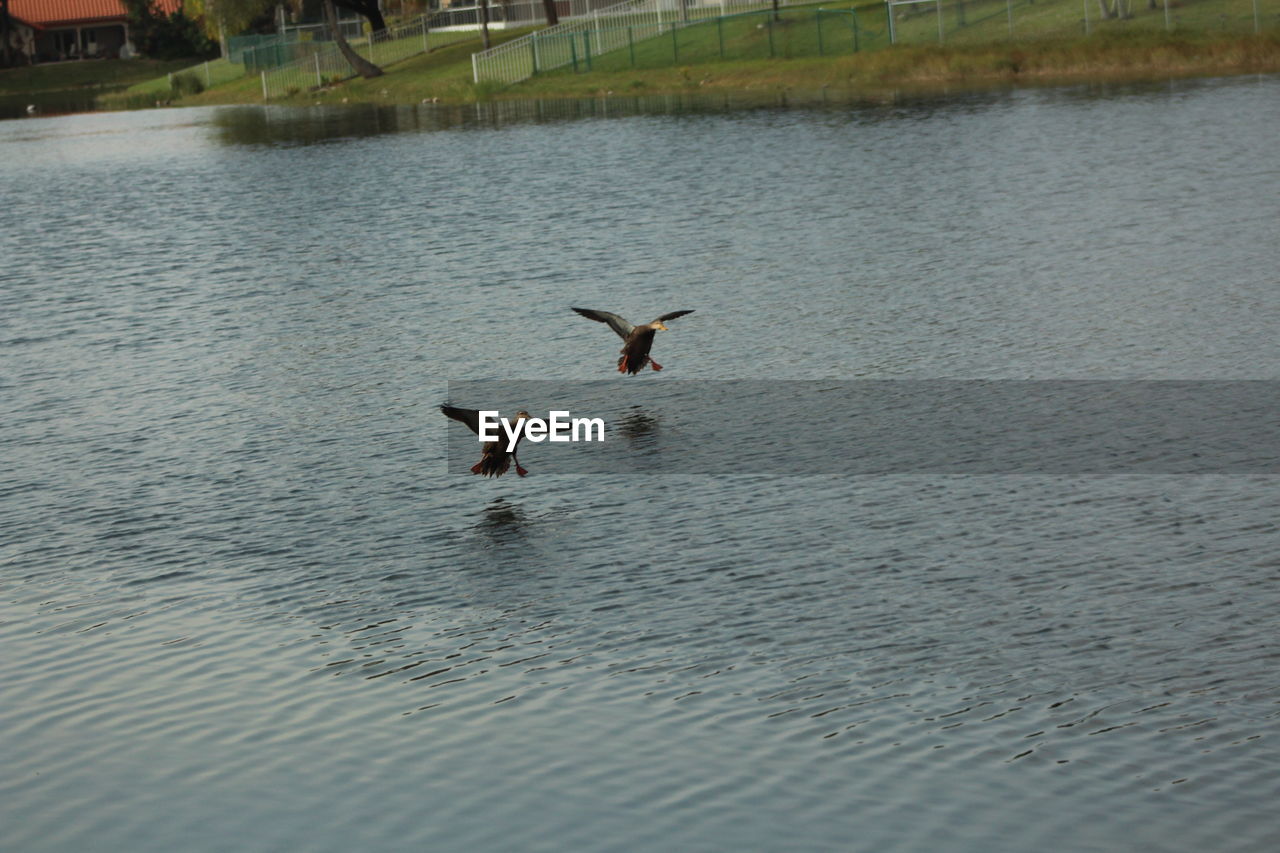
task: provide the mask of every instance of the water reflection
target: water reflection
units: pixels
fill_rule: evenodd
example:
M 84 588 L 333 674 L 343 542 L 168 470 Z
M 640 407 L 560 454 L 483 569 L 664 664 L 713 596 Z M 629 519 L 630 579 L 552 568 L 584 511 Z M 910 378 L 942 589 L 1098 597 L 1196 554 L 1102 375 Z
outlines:
M 308 106 L 250 106 L 219 108 L 213 120 L 219 142 L 229 145 L 305 145 L 388 134 L 463 129 L 492 129 L 515 125 L 636 116 L 703 115 L 767 110 L 829 110 L 833 116 L 857 116 L 860 121 L 928 120 L 940 113 L 973 112 L 1004 101 L 1034 98 L 1066 102 L 1109 100 L 1119 97 L 1146 97 L 1154 93 L 1216 86 L 1238 81 L 1209 80 L 1163 81 L 1097 81 L 1064 85 L 1050 81 L 1034 87 L 1014 87 L 1006 83 L 976 89 L 970 85 L 953 92 L 945 87 L 924 90 L 898 89 L 871 92 L 825 88 L 810 90 L 779 89 L 769 91 L 651 95 L 620 95 L 612 93 L 597 98 L 508 100 L 460 105 L 425 103 L 409 105 L 335 104 Z
M 14 94 L 0 94 L 0 119 L 11 119 L 38 115 L 49 116 L 70 113 L 92 111 L 95 107 L 96 99 L 105 89 L 78 89 L 47 92 L 21 92 Z
M 638 405 L 632 405 L 629 411 L 616 423 L 616 431 L 630 442 L 635 449 L 646 449 L 655 446 L 657 442 L 657 435 L 660 425 L 660 420 L 657 415 L 651 414 Z
M 528 520 L 526 512 L 520 505 L 511 503 L 502 497 L 498 497 L 485 507 L 480 521 L 474 525 L 472 529 L 492 544 L 507 545 L 526 539 Z
M 217 141 L 229 145 L 305 145 L 388 134 L 463 129 L 494 129 L 514 125 L 651 115 L 697 115 L 762 110 L 830 108 L 916 109 L 955 108 L 955 97 L 891 93 L 872 96 L 818 90 L 813 92 L 777 91 L 772 92 L 669 95 L 608 96 L 589 99 L 512 100 L 462 105 L 423 104 L 407 105 L 342 104 L 306 107 L 252 106 L 220 108 L 213 119 Z M 990 92 L 973 96 L 985 103 L 1004 94 Z
M 782 399 L 777 412 L 832 412 L 816 442 L 851 442 L 831 425 L 875 418 L 877 406 L 837 401 L 835 378 L 1275 378 L 1274 196 L 1257 177 L 1276 132 L 1275 84 L 1223 86 L 1181 108 L 1166 96 L 1075 106 L 1024 93 L 884 108 L 776 109 L 723 117 L 565 123 L 554 128 L 286 148 L 358 129 L 334 110 L 241 108 L 259 142 L 209 152 L 209 122 L 232 110 L 179 110 L 12 124 L 5 141 L 7 267 L 19 285 L 1 288 L 9 381 L 0 438 L 6 465 L 0 723 L 8 778 L 0 787 L 7 846 L 163 850 L 217 826 L 266 846 L 347 849 L 933 849 L 946 836 L 962 851 L 1134 847 L 1169 850 L 1262 849 L 1274 809 L 1275 607 L 1275 477 L 697 477 L 679 463 L 714 407 L 736 427 L 774 414 L 733 382 L 692 410 L 671 399 L 675 379 L 817 379 L 815 405 Z M 475 436 L 435 411 L 444 391 L 463 404 L 508 404 L 452 380 L 499 373 L 518 352 L 520 373 L 594 380 L 574 413 L 606 418 L 615 467 L 593 478 L 560 473 L 592 446 L 530 446 L 530 478 L 441 473 L 446 431 L 476 460 Z M 603 345 L 591 324 L 525 333 L 636 286 L 717 317 L 716 335 L 683 335 L 669 374 L 594 384 L 610 365 L 574 356 Z M 352 107 L 383 134 L 466 110 Z M 745 473 L 722 428 L 715 463 Z M 554 402 L 525 385 L 515 402 L 543 412 Z M 627 477 L 636 456 L 671 477 Z M 740 815 L 778 819 L 750 838 Z M 1152 158 L 1152 139 L 1178 138 Z M 1114 145 L 1097 156 L 1098 128 Z

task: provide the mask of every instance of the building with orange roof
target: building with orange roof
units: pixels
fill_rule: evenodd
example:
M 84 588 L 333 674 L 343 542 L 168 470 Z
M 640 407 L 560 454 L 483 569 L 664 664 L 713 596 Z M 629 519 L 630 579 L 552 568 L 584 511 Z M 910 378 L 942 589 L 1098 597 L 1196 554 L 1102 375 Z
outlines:
M 127 12 L 121 0 L 9 0 L 11 23 L 10 42 L 20 62 L 36 63 L 80 59 L 127 57 L 136 53 L 129 40 Z M 152 7 L 165 15 L 181 9 L 182 0 L 152 0 Z

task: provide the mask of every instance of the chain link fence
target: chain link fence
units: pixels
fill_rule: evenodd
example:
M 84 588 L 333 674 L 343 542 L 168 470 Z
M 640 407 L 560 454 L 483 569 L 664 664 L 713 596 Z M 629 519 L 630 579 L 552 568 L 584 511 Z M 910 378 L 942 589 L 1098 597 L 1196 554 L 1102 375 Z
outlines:
M 876 26 L 865 27 L 854 9 L 833 10 L 808 8 L 802 9 L 763 10 L 689 21 L 682 26 L 668 28 L 664 33 L 654 34 L 651 27 L 635 26 L 596 29 L 538 37 L 534 41 L 538 56 L 569 57 L 569 62 L 556 66 L 575 71 L 614 71 L 630 68 L 653 68 L 708 61 L 780 57 L 785 58 L 845 54 L 889 44 L 884 16 L 875 17 Z M 625 47 L 609 51 L 599 49 L 621 39 Z
M 758 0 L 625 0 L 620 3 L 592 11 L 588 16 L 568 21 L 473 55 L 473 80 L 477 83 L 488 82 L 509 85 L 528 78 L 539 72 L 566 67 L 593 66 L 595 58 L 616 51 L 631 50 L 635 44 L 705 20 L 724 16 L 734 9 L 758 9 L 772 4 Z M 793 5 L 794 0 L 778 0 L 781 7 Z

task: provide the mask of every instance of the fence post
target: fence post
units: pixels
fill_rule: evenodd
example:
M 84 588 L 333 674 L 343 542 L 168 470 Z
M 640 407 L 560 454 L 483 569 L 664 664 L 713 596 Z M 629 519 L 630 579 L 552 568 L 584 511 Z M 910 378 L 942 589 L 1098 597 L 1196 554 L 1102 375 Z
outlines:
M 316 74 L 317 87 L 323 86 L 323 81 L 321 73 L 319 53 L 313 54 Z
M 583 35 L 585 56 L 585 60 L 588 72 L 592 71 L 592 54 L 590 40 L 590 30 L 584 30 Z
M 474 53 L 471 56 L 473 71 L 473 82 L 479 84 L 477 58 L 478 54 Z
M 678 52 L 677 29 L 673 24 L 670 31 L 672 36 L 673 50 L 673 62 L 678 62 Z
M 576 47 L 576 39 L 571 35 L 568 37 L 571 55 L 571 62 L 574 73 L 577 73 L 578 69 L 578 63 Z
M 537 35 L 536 31 L 530 34 L 531 61 L 532 65 L 532 73 L 536 75 L 538 71 Z
M 263 99 L 266 100 L 268 99 L 267 89 L 266 74 L 265 70 L 261 72 L 261 76 L 263 95 Z

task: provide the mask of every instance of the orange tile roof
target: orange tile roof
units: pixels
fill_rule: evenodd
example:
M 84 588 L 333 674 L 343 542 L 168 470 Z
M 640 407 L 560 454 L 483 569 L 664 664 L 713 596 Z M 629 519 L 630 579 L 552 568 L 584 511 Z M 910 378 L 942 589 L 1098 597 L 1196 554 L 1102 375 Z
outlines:
M 126 11 L 121 0 L 10 0 L 10 15 L 28 24 L 44 26 L 68 22 L 125 18 Z M 181 7 L 181 0 L 153 0 L 153 5 L 165 13 L 171 13 Z

